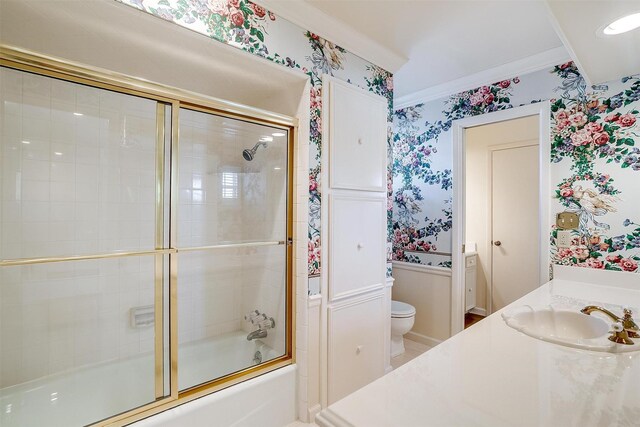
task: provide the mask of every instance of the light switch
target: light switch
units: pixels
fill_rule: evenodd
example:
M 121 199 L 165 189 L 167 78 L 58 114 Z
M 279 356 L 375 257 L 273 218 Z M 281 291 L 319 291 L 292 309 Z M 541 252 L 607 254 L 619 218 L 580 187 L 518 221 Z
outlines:
M 556 224 L 559 229 L 564 230 L 578 229 L 579 223 L 579 217 L 576 213 L 570 212 L 565 211 L 557 214 Z

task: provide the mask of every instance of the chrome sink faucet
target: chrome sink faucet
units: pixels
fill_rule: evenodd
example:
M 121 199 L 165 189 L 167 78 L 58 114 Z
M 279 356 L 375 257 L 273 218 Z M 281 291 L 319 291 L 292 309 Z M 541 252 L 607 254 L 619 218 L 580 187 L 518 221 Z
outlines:
M 610 311 L 602 307 L 593 305 L 589 305 L 582 309 L 581 312 L 588 315 L 595 311 L 602 312 L 616 322 L 613 326 L 612 334 L 609 338 L 611 341 L 622 344 L 631 345 L 635 343 L 629 338 L 640 338 L 640 329 L 633 319 L 631 310 L 626 307 L 623 311 L 623 317 L 621 318 Z

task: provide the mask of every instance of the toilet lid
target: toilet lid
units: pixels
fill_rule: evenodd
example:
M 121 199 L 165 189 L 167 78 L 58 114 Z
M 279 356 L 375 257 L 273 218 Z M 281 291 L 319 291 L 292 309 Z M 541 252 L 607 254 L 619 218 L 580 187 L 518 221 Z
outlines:
M 391 316 L 396 318 L 403 317 L 410 317 L 415 315 L 416 309 L 411 305 L 403 302 L 397 301 L 392 301 L 391 306 Z

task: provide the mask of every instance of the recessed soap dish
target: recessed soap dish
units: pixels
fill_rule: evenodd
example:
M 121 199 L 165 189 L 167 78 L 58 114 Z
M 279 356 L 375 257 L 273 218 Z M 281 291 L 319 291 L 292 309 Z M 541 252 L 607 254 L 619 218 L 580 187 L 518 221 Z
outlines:
M 130 324 L 131 328 L 138 329 L 153 326 L 155 317 L 155 311 L 153 305 L 134 307 L 130 309 Z

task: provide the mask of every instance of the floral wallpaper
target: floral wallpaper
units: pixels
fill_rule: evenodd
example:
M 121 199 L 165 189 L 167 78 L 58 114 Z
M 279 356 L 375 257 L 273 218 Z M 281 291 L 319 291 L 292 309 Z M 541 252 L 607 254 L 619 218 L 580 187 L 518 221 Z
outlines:
M 322 147 L 322 75 L 326 73 L 385 97 L 389 106 L 389 146 L 391 145 L 393 106 L 393 79 L 392 74 L 374 64 L 370 63 L 327 40 L 277 16 L 259 5 L 247 0 L 116 0 L 214 39 L 305 74 L 309 77 L 311 86 L 310 95 L 310 146 L 308 260 L 309 277 L 318 276 L 321 271 L 320 209 L 322 197 L 320 177 L 320 159 Z M 309 294 L 319 294 L 319 280 L 310 280 Z M 392 175 L 389 170 L 389 190 Z M 388 215 L 391 221 L 391 204 Z M 391 271 L 389 263 L 386 270 Z
M 589 92 L 581 99 L 559 99 L 551 102 L 552 126 L 551 161 L 555 163 L 570 162 L 569 170 L 563 169 L 563 179 L 557 182 L 555 196 L 562 209 L 579 215 L 579 229 L 573 232 L 572 247 L 554 250 L 553 263 L 564 265 L 574 265 L 590 268 L 637 272 L 640 259 L 640 226 L 633 221 L 640 221 L 640 206 L 637 202 L 640 192 L 640 188 L 637 184 L 640 170 L 640 135 L 640 78 L 629 77 Z M 555 68 L 554 72 L 561 76 L 577 74 L 576 68 L 568 63 Z M 553 238 L 557 237 L 557 230 L 553 230 Z
M 551 102 L 551 180 L 554 192 L 553 214 L 565 211 L 576 213 L 579 218 L 579 228 L 572 231 L 571 247 L 559 249 L 556 245 L 557 231 L 553 226 L 551 241 L 553 263 L 580 267 L 637 272 L 640 253 L 640 187 L 637 183 L 640 176 L 640 76 L 627 77 L 615 82 L 588 88 L 573 63 L 569 62 L 559 66 L 477 88 L 437 100 L 400 109 L 394 113 L 392 247 L 393 259 L 417 263 L 450 266 L 451 238 L 451 125 L 453 120 L 488 113 L 534 102 Z

